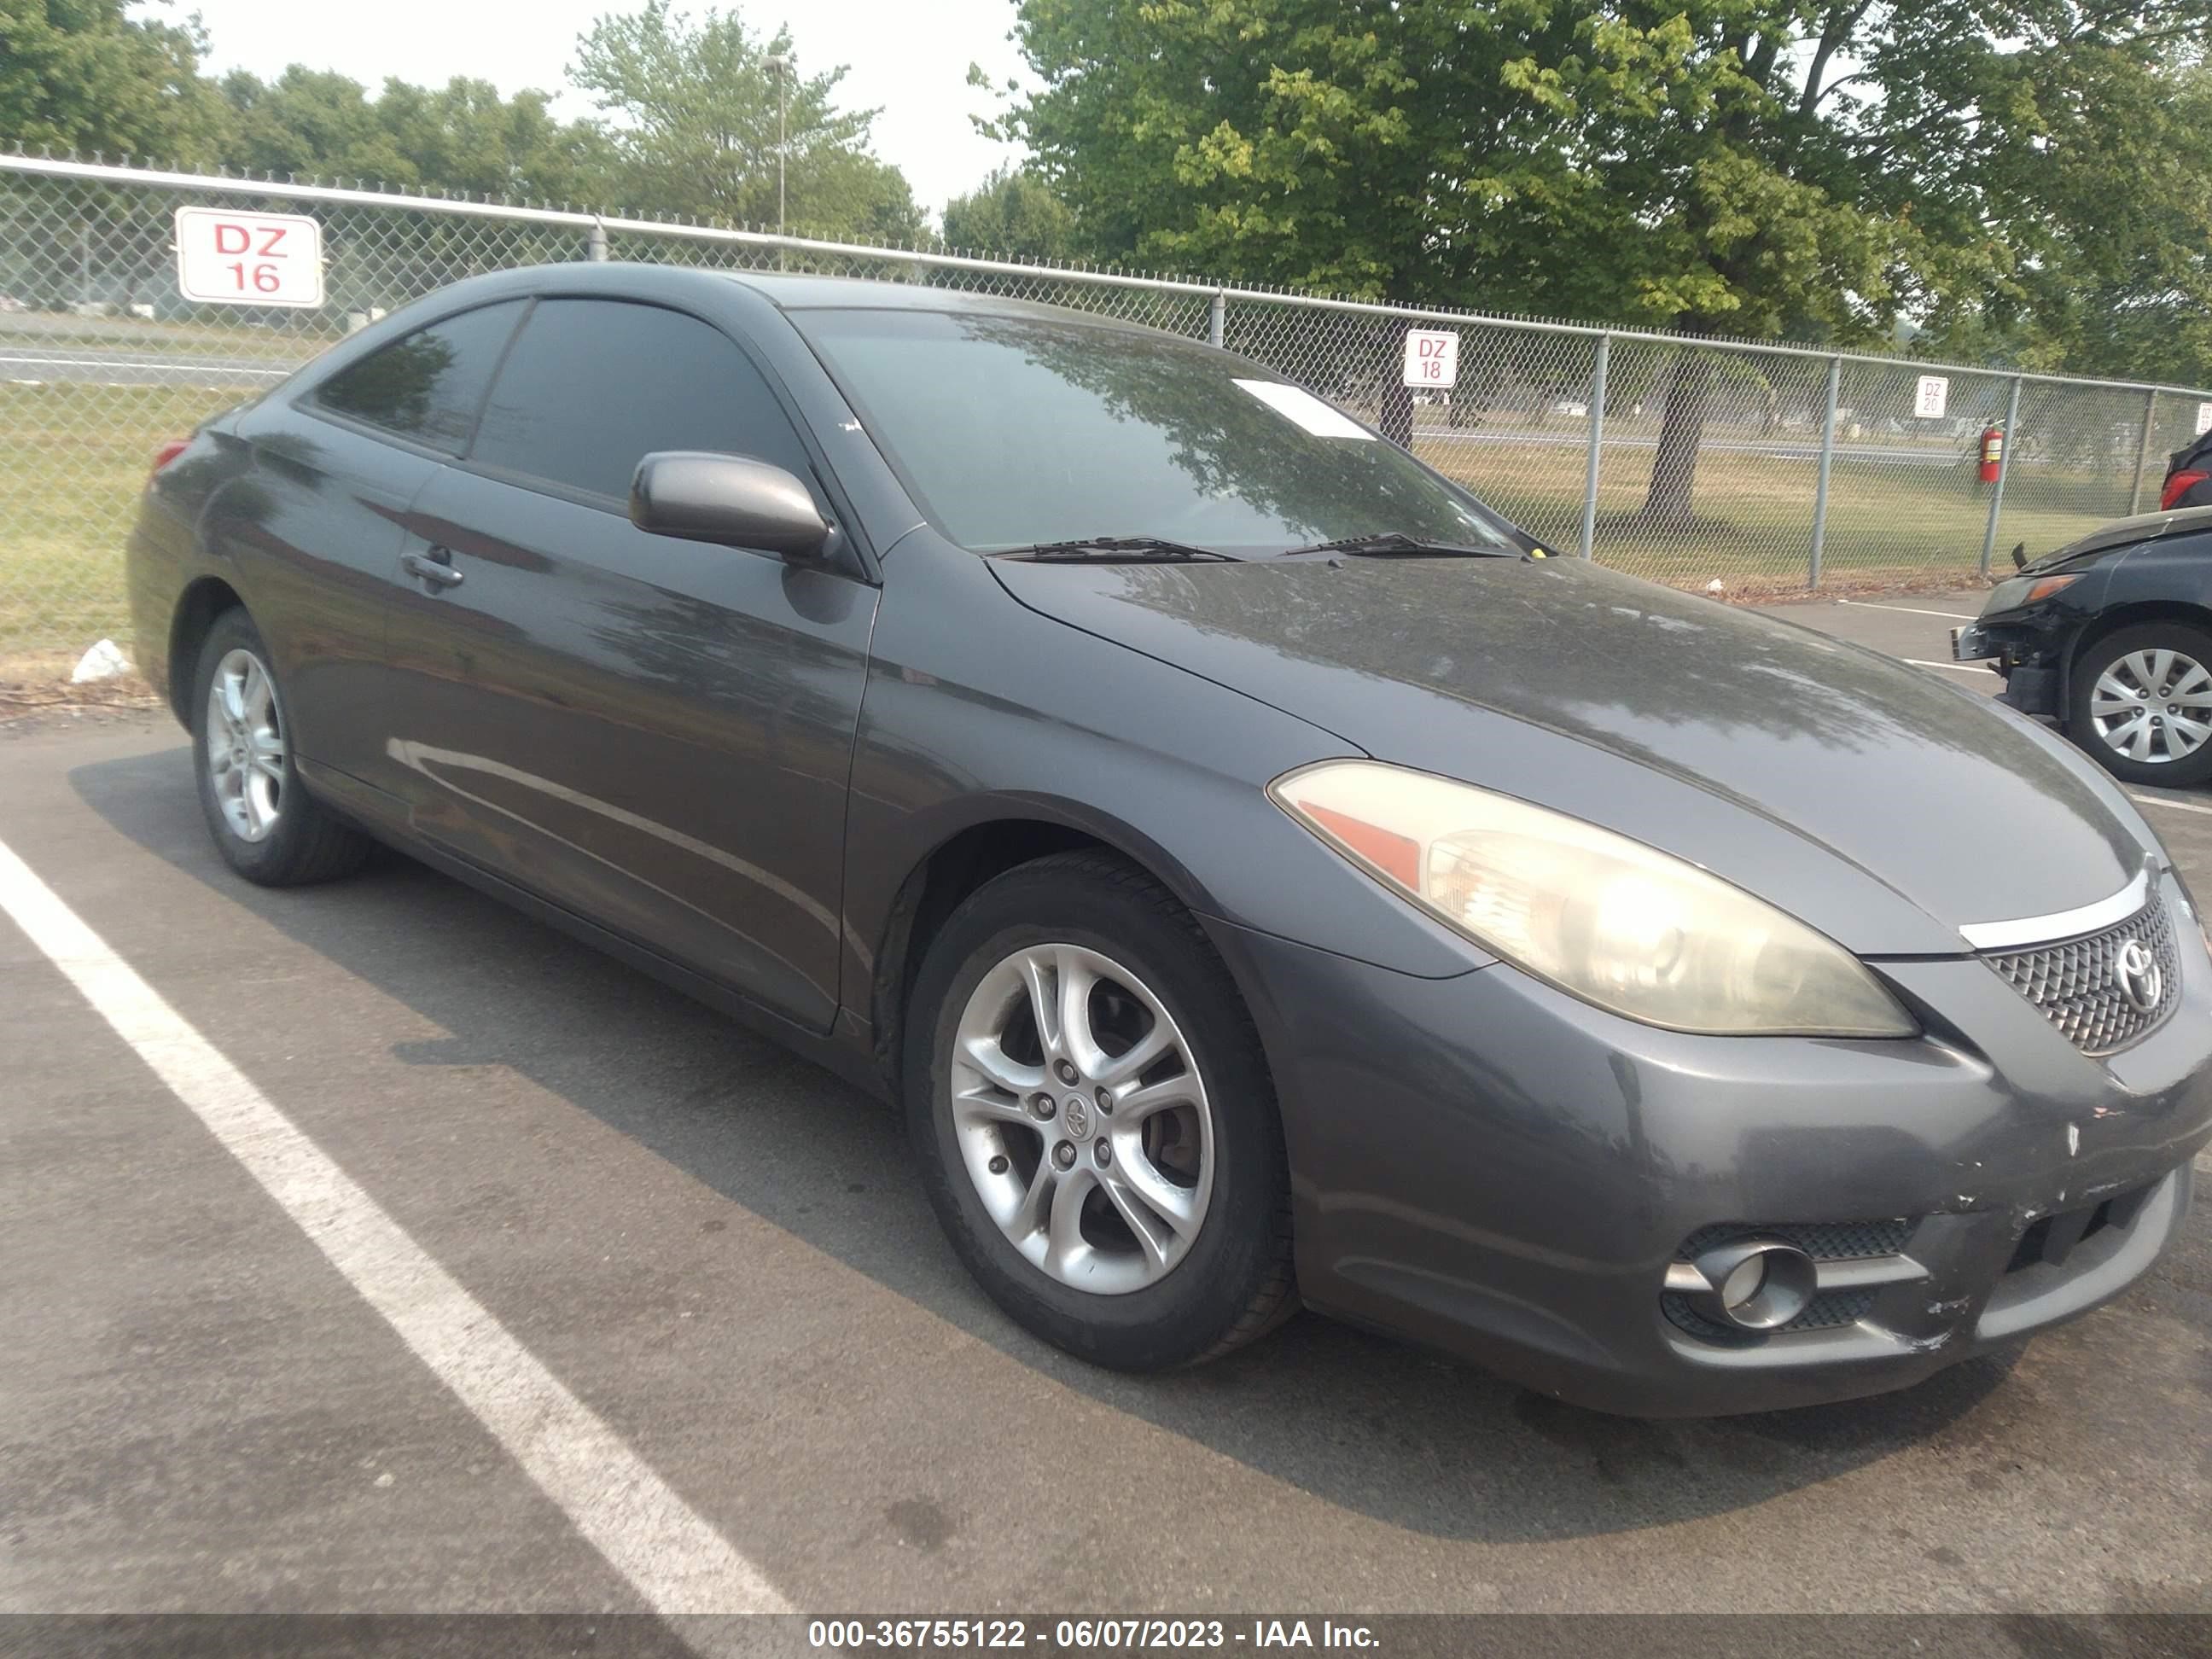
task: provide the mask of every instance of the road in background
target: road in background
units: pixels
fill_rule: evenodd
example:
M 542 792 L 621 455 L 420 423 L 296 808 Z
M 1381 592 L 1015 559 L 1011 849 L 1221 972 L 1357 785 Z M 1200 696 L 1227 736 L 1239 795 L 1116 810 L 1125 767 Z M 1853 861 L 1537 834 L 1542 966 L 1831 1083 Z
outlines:
M 0 739 L 0 838 L 192 1030 L 790 1605 L 817 1611 L 1680 1610 L 2212 1610 L 2212 1225 L 2201 1210 L 2176 1252 L 2118 1303 L 2002 1359 L 1972 1361 L 1907 1393 L 1839 1407 L 1705 1423 L 1643 1423 L 1585 1414 L 1403 1346 L 1308 1316 L 1221 1364 L 1156 1379 L 1103 1373 L 1026 1337 L 982 1298 L 940 1239 L 891 1116 L 822 1073 L 605 957 L 401 858 L 326 888 L 271 893 L 238 882 L 208 845 L 180 734 L 150 718 Z M 16 1610 L 642 1608 L 641 1594 L 242 1164 L 21 931 L 0 919 L 0 996 L 9 1009 L 0 1155 L 0 1606 Z M 1799 620 L 1926 662 L 1972 600 L 1790 607 Z M 2149 809 L 2199 890 L 2212 890 L 2212 806 L 2179 796 Z M 1994 677 L 1930 667 L 1975 690 Z

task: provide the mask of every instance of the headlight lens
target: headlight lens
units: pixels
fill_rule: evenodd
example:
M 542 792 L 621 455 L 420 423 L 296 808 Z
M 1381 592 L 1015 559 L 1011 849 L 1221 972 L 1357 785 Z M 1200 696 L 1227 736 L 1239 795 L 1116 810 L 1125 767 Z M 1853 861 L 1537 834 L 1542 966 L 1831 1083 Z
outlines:
M 2077 580 L 2080 572 L 2041 577 L 2017 576 L 2001 582 L 1992 590 L 1982 615 L 1997 614 L 2042 601 L 2065 589 Z
M 1587 1001 L 1648 1024 L 1699 1033 L 1893 1037 L 1917 1035 L 1917 1025 L 1859 961 L 1832 940 L 1760 900 L 1678 859 L 1577 819 L 1436 775 L 1371 762 L 1328 762 L 1286 775 L 1270 787 L 1272 798 L 1322 840 L 1439 919 L 1497 955 Z

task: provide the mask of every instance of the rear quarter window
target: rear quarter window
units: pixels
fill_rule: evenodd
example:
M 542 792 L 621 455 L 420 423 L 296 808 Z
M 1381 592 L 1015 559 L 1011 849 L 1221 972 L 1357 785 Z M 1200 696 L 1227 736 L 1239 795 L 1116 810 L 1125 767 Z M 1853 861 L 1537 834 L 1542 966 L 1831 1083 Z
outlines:
M 466 447 L 500 358 L 524 307 L 519 299 L 469 310 L 407 335 L 331 376 L 313 392 L 313 403 L 326 410 L 449 453 L 459 454 Z

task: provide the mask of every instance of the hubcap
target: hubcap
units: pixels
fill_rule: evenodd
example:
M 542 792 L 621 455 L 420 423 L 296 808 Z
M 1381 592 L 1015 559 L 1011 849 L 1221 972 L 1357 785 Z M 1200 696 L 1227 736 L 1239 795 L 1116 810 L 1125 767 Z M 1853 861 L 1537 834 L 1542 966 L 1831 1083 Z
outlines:
M 2100 738 L 2113 752 L 2136 763 L 2156 765 L 2183 760 L 2196 753 L 2212 736 L 2212 673 L 2192 658 L 2168 649 L 2145 649 L 2117 659 L 2099 677 L 2092 690 L 2091 719 Z
M 272 680 L 264 665 L 247 650 L 236 647 L 222 658 L 210 684 L 204 730 L 205 762 L 218 804 L 232 832 L 246 842 L 259 842 L 274 830 L 282 811 L 286 743 Z
M 1206 1090 L 1182 1033 L 1159 999 L 1126 968 L 1085 947 L 1059 944 L 1025 947 L 988 972 L 968 1000 L 957 1026 L 951 1070 L 951 1114 L 963 1164 L 988 1212 L 1024 1256 L 1061 1284 L 1097 1294 L 1124 1294 L 1154 1283 L 1182 1261 L 1204 1222 L 1213 1176 L 1211 1116 Z

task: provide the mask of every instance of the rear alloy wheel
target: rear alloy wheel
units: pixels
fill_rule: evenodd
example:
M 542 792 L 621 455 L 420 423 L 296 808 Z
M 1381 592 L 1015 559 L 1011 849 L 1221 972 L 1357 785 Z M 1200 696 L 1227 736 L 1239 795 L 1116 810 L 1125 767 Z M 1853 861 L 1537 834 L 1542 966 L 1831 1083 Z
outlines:
M 2092 647 L 2074 668 L 2069 733 L 2114 775 L 2130 782 L 2187 787 L 2212 777 L 2212 635 L 2179 623 L 2153 623 L 2118 630 Z
M 1272 1085 L 1252 1022 L 1204 931 L 1171 896 L 1138 870 L 1101 854 L 1059 854 L 997 877 L 961 903 L 929 945 L 909 1002 L 904 1086 L 910 1132 L 939 1218 L 966 1265 L 1000 1306 L 1032 1332 L 1100 1364 L 1158 1370 L 1210 1358 L 1264 1333 L 1293 1309 L 1287 1169 Z
M 308 795 L 299 780 L 284 702 L 265 644 L 243 610 L 231 610 L 216 619 L 201 647 L 193 684 L 194 744 L 200 800 L 211 836 L 226 862 L 240 875 L 264 885 L 303 885 L 348 874 L 360 865 L 370 845 L 367 839 Z

